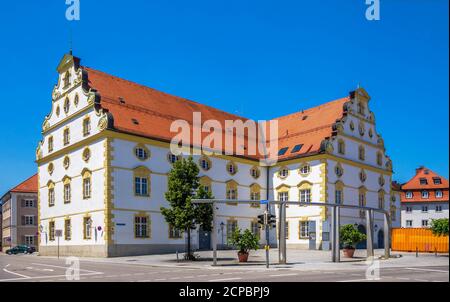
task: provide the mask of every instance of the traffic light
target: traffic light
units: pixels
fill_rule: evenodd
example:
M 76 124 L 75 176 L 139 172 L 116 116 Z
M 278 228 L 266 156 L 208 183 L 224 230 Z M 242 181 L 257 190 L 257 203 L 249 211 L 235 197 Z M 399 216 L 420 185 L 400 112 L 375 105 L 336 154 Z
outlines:
M 272 214 L 269 215 L 268 224 L 272 226 L 271 227 L 275 228 L 276 226 L 276 216 Z
M 258 224 L 263 225 L 264 225 L 264 214 L 260 214 L 262 215 L 258 215 Z

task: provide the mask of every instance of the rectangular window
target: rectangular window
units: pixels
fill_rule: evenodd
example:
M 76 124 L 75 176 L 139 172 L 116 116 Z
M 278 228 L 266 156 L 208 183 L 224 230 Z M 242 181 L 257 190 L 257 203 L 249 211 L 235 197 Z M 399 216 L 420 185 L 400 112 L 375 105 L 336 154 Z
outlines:
M 49 239 L 50 241 L 54 241 L 55 239 L 55 223 L 56 222 L 53 221 L 49 222 Z
M 420 180 L 420 185 L 427 185 L 428 183 L 426 178 L 420 178 L 419 182 Z
M 66 219 L 64 225 L 64 234 L 65 240 L 71 240 L 71 221 L 70 219 Z
M 311 190 L 309 189 L 302 189 L 304 190 L 300 190 L 300 202 L 304 202 L 309 203 L 311 202 Z
M 309 222 L 307 221 L 300 221 L 299 224 L 299 239 L 305 239 L 309 238 Z
M 83 220 L 83 238 L 86 239 L 91 239 L 92 231 L 91 226 L 92 228 L 92 221 L 90 217 L 84 217 Z
M 49 137 L 48 140 L 48 151 L 49 153 L 53 151 L 53 137 Z
M 343 192 L 340 190 L 335 190 L 335 203 L 338 204 L 342 204 L 343 202 Z
M 27 216 L 23 216 L 23 225 L 28 225 L 26 226 L 35 225 L 36 219 L 35 221 L 35 216 L 29 215 L 25 215 Z
M 408 213 L 411 213 L 412 211 L 412 207 L 407 206 L 406 208 L 406 212 Z
M 86 199 L 87 199 L 91 197 L 91 178 L 89 177 L 84 179 L 83 180 L 83 198 Z
M 428 227 L 428 220 L 422 220 L 422 227 Z
M 52 188 L 48 190 L 48 199 L 49 207 L 51 207 L 55 205 L 55 193 L 53 188 Z
M 71 199 L 71 189 L 70 184 L 65 184 L 64 187 L 64 203 L 70 203 Z
M 87 118 L 83 120 L 83 136 L 86 136 L 90 134 L 91 127 L 90 120 L 91 119 Z
M 422 191 L 421 194 L 422 198 L 426 198 L 425 199 L 429 197 L 429 192 L 427 191 Z
M 148 196 L 148 179 L 145 177 L 135 177 L 135 195 L 142 196 Z
M 411 191 L 407 191 L 406 194 L 406 198 L 409 199 L 413 198 L 413 193 Z
M 412 227 L 413 225 L 413 221 L 411 220 L 406 220 L 406 226 L 408 227 Z
M 236 230 L 238 225 L 236 220 L 228 220 L 227 223 L 227 240 L 230 240 L 232 236 L 232 235 L 235 231 Z
M 178 239 L 182 238 L 182 231 L 180 231 L 180 230 L 173 227 L 174 226 L 169 225 L 169 238 L 174 239 Z
M 35 207 L 35 202 L 34 200 L 30 200 L 26 199 L 28 200 L 24 200 L 24 207 L 30 208 Z
M 428 212 L 428 206 L 422 206 L 422 212 Z
M 443 196 L 443 191 L 441 190 L 436 190 L 435 193 L 436 198 L 442 198 Z
M 278 196 L 279 201 L 288 201 L 289 199 L 289 197 L 288 192 L 280 192 L 279 191 Z
M 25 241 L 25 245 L 30 246 L 34 246 L 35 244 L 35 236 L 31 235 L 25 235 L 24 237 Z
M 149 238 L 149 216 L 135 216 L 135 238 Z
M 436 212 L 442 212 L 442 206 L 438 205 L 436 207 Z
M 384 197 L 380 196 L 379 195 L 378 202 L 378 206 L 380 209 L 384 209 Z
M 70 134 L 69 129 L 64 129 L 63 136 L 63 141 L 64 145 L 68 145 L 70 142 Z

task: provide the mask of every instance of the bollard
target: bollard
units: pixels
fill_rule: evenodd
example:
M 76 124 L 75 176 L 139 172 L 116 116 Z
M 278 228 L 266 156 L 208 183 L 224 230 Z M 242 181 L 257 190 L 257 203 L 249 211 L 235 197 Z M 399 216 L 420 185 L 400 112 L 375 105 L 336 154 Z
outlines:
M 416 257 L 418 257 L 418 247 L 416 245 Z
M 177 249 L 176 253 L 176 257 L 178 263 L 179 261 L 179 254 Z
M 435 257 L 437 257 L 437 248 L 435 246 Z

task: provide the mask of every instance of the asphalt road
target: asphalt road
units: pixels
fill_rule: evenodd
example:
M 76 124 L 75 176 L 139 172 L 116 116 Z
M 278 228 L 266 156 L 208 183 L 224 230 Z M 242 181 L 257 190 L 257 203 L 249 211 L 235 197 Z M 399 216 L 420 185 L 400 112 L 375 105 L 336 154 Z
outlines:
M 243 268 L 199 268 L 146 266 L 133 264 L 120 264 L 104 262 L 81 261 L 78 270 L 75 266 L 71 272 L 79 272 L 79 280 L 67 280 L 66 275 L 68 266 L 65 259 L 56 259 L 25 255 L 0 255 L 0 282 L 110 282 L 114 281 L 127 282 L 260 282 L 371 282 L 375 281 L 392 282 L 449 282 L 449 266 L 442 266 L 416 267 L 412 266 L 397 268 L 380 268 L 379 280 L 367 280 L 365 268 L 348 270 L 298 270 L 283 268 L 265 270 L 260 268 L 256 269 L 249 267 Z

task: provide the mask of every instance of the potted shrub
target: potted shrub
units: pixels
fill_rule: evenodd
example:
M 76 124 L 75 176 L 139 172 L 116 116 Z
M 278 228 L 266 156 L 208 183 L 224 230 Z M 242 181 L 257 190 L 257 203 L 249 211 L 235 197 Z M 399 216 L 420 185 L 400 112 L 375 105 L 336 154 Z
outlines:
M 257 236 L 247 229 L 242 233 L 240 229 L 236 229 L 233 233 L 228 243 L 234 246 L 238 249 L 238 254 L 239 262 L 247 262 L 250 249 L 251 250 L 257 250 L 259 247 L 259 240 Z
M 360 242 L 364 240 L 366 240 L 366 235 L 360 232 L 355 226 L 351 224 L 346 224 L 348 225 L 343 225 L 340 229 L 340 240 L 343 245 L 344 256 L 348 258 L 353 258 L 354 253 L 356 248 L 356 245 Z

